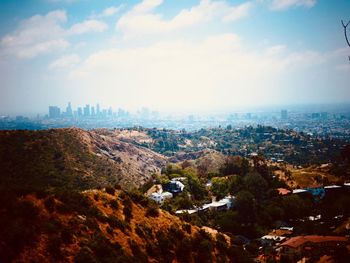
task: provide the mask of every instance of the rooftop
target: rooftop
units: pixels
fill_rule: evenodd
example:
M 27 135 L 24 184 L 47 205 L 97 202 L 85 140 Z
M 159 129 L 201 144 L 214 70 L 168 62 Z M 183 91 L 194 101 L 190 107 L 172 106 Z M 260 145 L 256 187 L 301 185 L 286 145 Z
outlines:
M 304 244 L 308 242 L 314 243 L 333 242 L 348 242 L 348 240 L 346 237 L 336 236 L 322 236 L 314 235 L 311 235 L 307 236 L 299 236 L 293 237 L 281 244 L 281 246 L 288 246 L 293 248 L 297 248 Z
M 280 195 L 286 195 L 290 193 L 291 191 L 285 188 L 279 188 L 277 189 Z
M 326 186 L 323 188 L 328 189 L 337 188 L 341 188 L 341 186 L 335 185 L 329 185 L 331 186 Z
M 307 192 L 307 190 L 303 189 L 295 189 L 295 191 L 294 189 L 292 193 L 295 194 Z

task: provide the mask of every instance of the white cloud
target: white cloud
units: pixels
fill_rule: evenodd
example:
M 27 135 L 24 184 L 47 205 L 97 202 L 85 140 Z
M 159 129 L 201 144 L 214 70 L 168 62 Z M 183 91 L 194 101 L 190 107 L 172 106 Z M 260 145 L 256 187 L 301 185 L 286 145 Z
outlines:
M 67 16 L 65 10 L 58 10 L 47 13 L 46 15 L 36 15 L 22 21 L 19 25 L 17 29 L 1 38 L 0 41 L 0 47 L 3 54 L 7 54 L 14 55 L 20 58 L 33 58 L 37 56 L 63 50 L 70 46 L 68 38 L 69 35 L 80 34 L 91 32 L 101 32 L 107 29 L 107 25 L 97 20 L 88 20 L 75 24 L 69 30 L 64 27 L 67 21 Z
M 223 21 L 228 22 L 237 20 L 244 17 L 248 16 L 249 12 L 251 9 L 253 5 L 251 2 L 247 2 L 235 7 L 230 7 L 228 13 L 223 17 Z
M 234 6 L 225 1 L 201 0 L 199 4 L 191 8 L 182 10 L 171 19 L 164 19 L 162 15 L 154 12 L 156 7 L 162 4 L 163 0 L 145 0 L 135 6 L 128 12 L 123 15 L 116 23 L 116 29 L 121 31 L 126 36 L 131 36 L 147 34 L 151 34 L 169 32 L 179 29 L 187 28 L 195 25 L 202 24 L 212 21 L 215 19 L 219 21 L 230 22 L 247 16 L 253 6 L 253 2 L 247 2 L 240 5 Z
M 14 54 L 20 57 L 27 58 L 31 58 L 41 54 L 48 53 L 66 48 L 69 44 L 64 38 L 65 32 L 61 25 L 66 22 L 67 19 L 65 11 L 57 10 L 49 13 L 43 16 L 40 15 L 36 15 L 26 20 L 22 21 L 17 29 L 11 34 L 4 36 L 1 40 L 1 47 L 7 51 L 7 53 Z
M 273 95 L 277 100 L 284 96 L 283 86 L 290 85 L 281 79 L 287 74 L 296 77 L 298 72 L 324 63 L 325 59 L 323 55 L 312 51 L 293 53 L 283 46 L 277 46 L 267 49 L 263 52 L 246 50 L 239 37 L 233 34 L 223 34 L 196 41 L 183 40 L 159 42 L 148 46 L 137 48 L 119 48 L 103 50 L 91 55 L 77 68 L 71 74 L 72 79 L 87 88 L 97 100 L 101 94 L 109 94 L 110 101 L 104 102 L 114 104 L 118 103 L 136 107 L 147 102 L 149 106 L 160 108 L 188 110 L 210 108 L 214 107 L 219 108 L 247 104 L 251 105 L 264 103 L 263 99 L 271 101 L 271 98 L 265 94 Z M 98 92 L 94 91 L 96 86 L 100 87 Z
M 72 55 L 67 55 L 60 58 L 52 62 L 49 66 L 50 69 L 56 69 L 69 68 L 75 65 L 80 62 L 80 57 L 76 54 L 70 54 Z
M 102 32 L 108 29 L 108 25 L 100 21 L 91 19 L 90 20 L 86 20 L 80 23 L 75 24 L 66 32 L 70 35 L 77 35 L 86 33 L 91 32 Z
M 301 6 L 303 7 L 310 8 L 314 6 L 316 4 L 317 0 L 272 0 L 271 7 L 272 10 L 285 10 L 292 7 L 297 7 Z
M 93 18 L 104 18 L 113 16 L 117 14 L 124 6 L 124 4 L 122 4 L 118 6 L 111 6 L 104 9 L 101 13 L 97 14 L 94 14 L 90 17 Z
M 143 0 L 143 1 L 135 6 L 134 7 L 132 11 L 132 12 L 139 13 L 146 13 L 151 11 L 162 4 L 163 2 L 163 0 Z
M 115 7 L 117 6 L 112 6 L 110 7 L 109 7 L 103 10 L 105 11 L 102 12 L 102 16 L 105 17 L 107 17 L 115 15 L 117 13 L 118 13 L 121 8 L 121 6 Z
M 67 48 L 70 44 L 66 40 L 62 39 L 59 39 L 55 40 L 51 40 L 43 42 L 33 44 L 33 45 L 18 50 L 17 53 L 18 57 L 23 58 L 33 58 L 39 55 L 50 53 L 54 51 L 63 50 Z

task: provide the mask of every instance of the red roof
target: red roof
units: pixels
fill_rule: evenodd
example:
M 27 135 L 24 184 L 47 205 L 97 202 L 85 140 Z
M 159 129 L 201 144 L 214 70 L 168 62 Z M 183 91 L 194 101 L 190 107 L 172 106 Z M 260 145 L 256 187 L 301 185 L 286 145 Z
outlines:
M 286 195 L 290 193 L 291 191 L 287 189 L 283 188 L 279 188 L 277 189 L 279 193 L 279 194 L 284 195 Z
M 296 248 L 308 242 L 314 243 L 333 242 L 348 242 L 348 240 L 346 237 L 336 236 L 324 236 L 311 235 L 307 236 L 299 236 L 293 237 L 281 244 L 281 246 L 287 246 L 291 247 Z

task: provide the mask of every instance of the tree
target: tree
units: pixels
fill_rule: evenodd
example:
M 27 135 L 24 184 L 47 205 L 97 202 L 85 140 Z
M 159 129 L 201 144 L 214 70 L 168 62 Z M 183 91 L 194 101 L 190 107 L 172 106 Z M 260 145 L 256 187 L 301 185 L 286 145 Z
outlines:
M 341 20 L 342 26 L 343 24 L 345 38 L 348 45 L 350 48 L 350 42 L 347 35 L 347 27 L 350 23 L 350 20 L 346 25 L 343 20 Z
M 198 178 L 194 173 L 186 171 L 185 175 L 187 178 L 188 189 L 189 191 L 193 196 L 195 200 L 199 201 L 204 199 L 207 195 L 207 191 L 203 185 L 200 182 Z
M 226 178 L 217 177 L 212 179 L 212 183 L 211 190 L 214 195 L 218 198 L 220 199 L 226 196 L 228 192 L 229 188 L 228 181 Z
M 264 197 L 266 194 L 266 190 L 267 192 L 268 185 L 266 181 L 259 173 L 255 172 L 251 173 L 249 173 L 244 179 L 244 183 L 248 191 L 254 195 L 255 197 L 260 199 Z
M 300 197 L 296 195 L 288 195 L 290 196 L 285 196 L 282 202 L 283 207 L 284 209 L 284 213 L 286 217 L 286 219 L 294 219 L 301 218 L 306 216 L 310 213 L 312 206 L 312 205 L 311 201 L 307 199 L 303 199 Z
M 243 190 L 238 193 L 235 200 L 236 201 L 235 205 L 241 219 L 244 221 L 249 223 L 254 221 L 256 210 L 256 202 L 253 195 L 249 192 L 245 190 Z

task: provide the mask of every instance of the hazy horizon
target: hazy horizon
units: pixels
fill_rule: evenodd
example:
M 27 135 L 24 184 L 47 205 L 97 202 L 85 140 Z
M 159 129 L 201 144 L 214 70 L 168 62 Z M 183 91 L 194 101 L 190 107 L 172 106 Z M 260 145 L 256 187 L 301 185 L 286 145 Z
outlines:
M 128 1 L 66 0 L 31 0 L 27 1 L 0 1 L 0 67 L 1 85 L 0 114 L 26 114 L 31 115 L 47 113 L 49 104 L 64 108 L 69 100 L 74 107 L 98 103 L 105 107 L 122 108 L 133 111 L 145 107 L 166 113 L 205 113 L 269 107 L 286 108 L 290 106 L 350 104 L 350 63 L 348 58 L 350 49 L 346 44 L 340 20 L 350 21 L 350 2 L 343 0 L 330 1 L 320 0 L 218 0 L 164 1 L 160 0 Z

